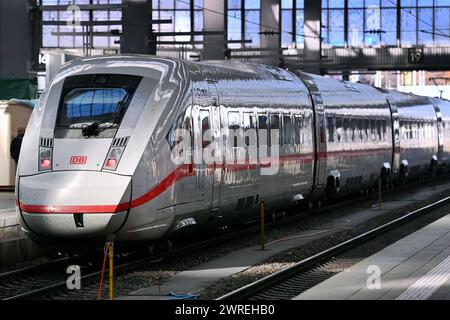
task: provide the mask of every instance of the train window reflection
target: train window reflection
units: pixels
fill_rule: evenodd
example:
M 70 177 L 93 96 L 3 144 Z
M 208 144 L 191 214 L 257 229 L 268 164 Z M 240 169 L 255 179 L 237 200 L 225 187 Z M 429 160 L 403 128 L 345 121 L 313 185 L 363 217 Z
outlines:
M 343 121 L 343 140 L 344 142 L 348 142 L 348 136 L 350 128 L 350 119 L 348 118 L 344 118 Z
M 364 128 L 363 121 L 362 119 L 358 119 L 357 124 L 358 132 L 359 136 L 359 140 L 362 141 L 364 140 L 363 132 Z
M 234 140 L 233 145 L 234 147 L 238 147 L 238 136 L 239 132 L 235 132 L 240 130 L 241 126 L 240 113 L 237 111 L 233 111 L 228 113 L 228 120 L 229 122 L 228 127 L 230 131 L 230 134 L 234 134 Z
M 228 117 L 229 126 L 228 126 L 230 130 L 236 130 L 240 129 L 241 123 L 240 119 L 240 115 L 238 111 L 231 111 L 233 112 L 229 112 Z
M 253 114 L 248 112 L 244 112 L 244 130 L 253 129 L 257 128 L 256 127 L 255 124 L 255 120 Z
M 292 129 L 291 117 L 287 115 L 286 115 L 284 116 L 283 117 L 283 141 L 284 145 L 291 145 L 293 141 L 292 133 L 293 130 Z
M 211 133 L 210 129 L 211 129 L 210 125 L 209 112 L 208 110 L 201 110 L 200 113 L 201 136 L 202 138 L 202 148 L 204 148 L 208 147 L 211 143 Z
M 295 142 L 294 140 L 295 145 L 299 145 L 303 144 L 303 138 L 302 140 L 303 134 L 303 120 L 301 116 L 295 116 L 294 121 L 295 121 L 294 138 Z
M 58 114 L 57 127 L 69 129 L 80 129 L 95 122 L 101 129 L 116 129 L 120 123 L 142 78 L 142 77 L 127 75 L 96 74 L 92 75 L 72 76 L 65 79 L 61 97 L 61 102 Z
M 328 142 L 334 142 L 335 126 L 334 121 L 334 117 L 332 116 L 327 116 L 327 120 L 328 138 Z
M 370 139 L 370 124 L 368 119 L 365 119 L 364 122 L 364 140 L 369 141 Z
M 351 118 L 353 119 L 350 119 L 351 133 L 351 141 L 355 141 L 356 140 L 356 136 L 355 132 L 357 127 L 357 120 L 355 118 Z
M 176 145 L 180 144 L 183 140 L 183 132 L 189 133 L 188 139 L 191 140 L 184 142 L 189 145 L 183 147 L 192 147 L 193 140 L 192 139 L 192 131 L 191 118 L 190 114 L 192 109 L 188 108 L 185 113 L 181 114 L 177 119 L 175 123 L 169 132 L 166 137 L 168 143 L 171 150 L 173 150 Z M 184 151 L 185 150 L 181 149 L 179 154 L 182 156 Z
M 338 117 L 336 117 L 336 140 L 337 142 L 341 142 L 343 138 L 343 122 L 342 118 Z
M 373 119 L 371 119 L 370 122 L 370 128 L 371 136 L 371 140 L 374 141 L 376 140 L 376 136 L 375 132 L 376 128 L 375 120 Z
M 63 108 L 60 120 L 60 126 L 71 126 L 85 121 L 112 115 L 117 114 L 124 108 L 124 104 L 128 99 L 128 95 L 127 91 L 119 88 L 115 89 L 76 89 L 67 94 L 64 100 Z M 112 122 L 117 123 L 116 119 Z
M 180 116 L 176 121 L 174 125 L 167 135 L 166 138 L 168 143 L 171 150 L 173 150 L 174 147 L 181 142 L 182 142 L 183 138 L 182 136 L 178 136 L 176 135 L 177 131 L 182 129 L 184 116 Z
M 266 139 L 259 139 L 258 146 L 268 146 L 269 144 L 269 135 L 268 128 L 269 130 L 268 123 L 268 117 L 265 115 L 260 115 L 262 114 L 258 115 L 258 129 L 260 130 L 258 133 L 259 137 L 262 138 L 264 137 L 264 132 L 267 134 Z
M 280 129 L 280 116 L 276 114 L 270 114 L 270 122 L 269 120 L 270 125 L 270 129 L 271 133 L 269 136 L 269 145 L 274 146 L 280 145 L 281 138 Z M 273 141 L 271 140 L 272 130 L 277 130 L 278 134 L 278 141 Z
M 382 139 L 381 123 L 381 120 L 376 120 L 377 128 L 378 140 L 381 141 Z
M 248 130 L 252 130 L 250 134 L 253 134 L 253 129 L 256 129 L 255 117 L 254 117 L 253 113 L 248 112 L 244 112 L 244 121 L 243 126 L 246 146 L 250 146 L 250 137 L 249 135 L 245 133 Z
M 425 138 L 425 131 L 424 124 L 423 120 L 420 124 L 420 134 L 419 138 L 421 139 Z

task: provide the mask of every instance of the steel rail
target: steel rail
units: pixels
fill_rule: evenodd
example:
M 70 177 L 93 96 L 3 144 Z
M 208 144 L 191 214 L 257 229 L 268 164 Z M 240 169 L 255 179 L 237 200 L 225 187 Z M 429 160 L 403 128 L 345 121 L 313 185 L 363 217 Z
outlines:
M 310 257 L 298 262 L 292 266 L 274 273 L 233 291 L 216 299 L 219 300 L 239 300 L 248 298 L 262 291 L 299 274 L 300 272 L 304 272 L 338 255 L 355 248 L 389 231 L 397 228 L 423 215 L 450 203 L 450 196 L 415 210 L 403 216 L 339 244 L 332 247 Z

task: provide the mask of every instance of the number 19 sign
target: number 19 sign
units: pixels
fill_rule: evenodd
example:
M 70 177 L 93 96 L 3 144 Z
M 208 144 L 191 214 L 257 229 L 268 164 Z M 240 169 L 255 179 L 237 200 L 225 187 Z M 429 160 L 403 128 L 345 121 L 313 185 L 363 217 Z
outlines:
M 408 51 L 408 62 L 411 64 L 418 64 L 423 63 L 424 57 L 423 49 L 421 48 L 409 48 Z

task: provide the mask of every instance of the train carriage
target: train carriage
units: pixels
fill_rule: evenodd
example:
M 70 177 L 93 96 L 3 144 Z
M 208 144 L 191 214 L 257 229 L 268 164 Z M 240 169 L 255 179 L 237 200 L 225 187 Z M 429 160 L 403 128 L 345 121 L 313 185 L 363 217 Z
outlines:
M 355 192 L 374 186 L 381 174 L 389 174 L 392 157 L 392 129 L 390 108 L 384 96 L 379 93 L 375 88 L 355 83 L 341 82 L 317 76 L 300 74 L 300 77 L 312 83 L 310 89 L 323 109 L 323 113 L 316 108 L 316 116 L 324 118 L 325 133 L 323 145 L 319 151 L 317 172 L 323 172 L 320 181 L 315 181 L 319 185 L 325 186 L 325 196 L 332 196 Z
M 393 120 L 398 128 L 397 135 L 394 137 L 396 145 L 393 163 L 394 173 L 398 172 L 398 179 L 403 182 L 408 178 L 415 178 L 430 172 L 438 163 L 439 149 L 438 124 L 436 109 L 429 98 L 403 93 L 392 91 L 385 91 L 389 102 L 393 111 Z
M 450 169 L 450 101 L 436 98 L 432 98 L 430 99 L 434 106 L 436 111 L 438 123 L 439 150 L 438 161 L 438 165 L 440 170 L 446 170 L 446 171 Z

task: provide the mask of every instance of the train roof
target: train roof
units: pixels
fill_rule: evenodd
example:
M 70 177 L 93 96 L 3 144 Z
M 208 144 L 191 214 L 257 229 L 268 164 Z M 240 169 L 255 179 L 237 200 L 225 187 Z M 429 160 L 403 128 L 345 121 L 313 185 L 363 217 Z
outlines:
M 225 78 L 244 79 L 286 81 L 292 82 L 299 81 L 295 75 L 281 68 L 254 63 L 241 62 L 236 60 L 210 60 L 199 62 L 194 62 L 173 58 L 159 57 L 155 56 L 130 54 L 129 55 L 98 56 L 72 60 L 62 66 L 58 72 L 59 74 L 74 73 L 78 70 L 82 73 L 97 67 L 122 67 L 143 69 L 147 68 L 151 69 L 155 67 L 155 62 L 165 63 L 183 68 L 189 73 L 193 80 L 199 80 L 204 79 L 213 80 L 220 80 Z

